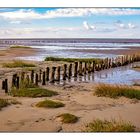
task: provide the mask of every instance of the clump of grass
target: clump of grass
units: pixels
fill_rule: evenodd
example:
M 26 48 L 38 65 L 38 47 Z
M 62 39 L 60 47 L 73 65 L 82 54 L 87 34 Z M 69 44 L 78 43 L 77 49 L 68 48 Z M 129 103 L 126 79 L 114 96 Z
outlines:
M 77 122 L 79 118 L 77 116 L 67 113 L 63 113 L 65 114 L 62 114 L 56 117 L 59 118 L 60 118 L 60 120 L 64 123 L 76 123 Z
M 17 104 L 21 104 L 21 102 L 20 102 L 15 99 L 1 99 L 0 97 L 0 110 L 5 107 L 10 106 L 8 105 L 15 104 L 13 105 Z
M 123 96 L 129 98 L 135 98 L 139 100 L 140 100 L 140 90 L 132 88 L 132 87 L 125 86 L 115 85 L 99 84 L 100 85 L 96 86 L 95 91 L 95 95 L 99 96 L 103 96 L 108 97 L 115 98 Z
M 18 48 L 25 48 L 26 49 L 27 48 L 28 49 L 32 47 L 26 46 L 14 45 L 10 46 L 11 49 Z
M 39 86 L 35 85 L 35 83 L 31 83 L 33 82 L 26 80 L 28 79 L 24 79 L 24 80 L 20 82 L 20 88 L 23 88 L 21 89 L 26 88 L 37 88 Z
M 47 57 L 46 56 L 45 61 L 59 61 L 72 62 L 78 61 L 87 62 L 91 62 L 95 61 L 95 63 L 99 62 L 100 60 L 101 59 L 93 58 L 65 58 L 51 57 Z
M 12 68 L 23 67 L 21 68 L 26 67 L 35 67 L 35 65 L 31 63 L 26 63 L 20 60 L 15 60 L 14 62 L 10 63 L 3 63 L 3 67 Z
M 22 71 L 28 71 L 26 72 L 30 71 L 35 70 L 37 69 L 34 67 L 26 67 L 22 69 L 24 70 Z
M 7 105 L 11 105 L 10 104 L 7 99 L 1 99 L 0 97 L 0 110 L 3 108 L 9 106 Z
M 102 120 L 97 119 L 92 122 L 86 125 L 86 129 L 85 132 L 134 132 L 135 130 L 135 126 L 134 126 L 130 123 L 122 121 L 120 121 L 110 120 L 112 121 Z
M 38 107 L 51 108 L 55 108 L 64 107 L 64 104 L 61 102 L 51 100 L 45 99 L 47 100 L 41 101 L 35 105 Z
M 50 90 L 37 87 L 35 88 L 22 88 L 18 89 L 14 88 L 11 89 L 11 96 L 12 94 L 15 98 L 15 96 L 20 97 L 34 97 L 32 98 L 41 97 L 50 97 L 58 94 L 57 93 L 57 92 Z

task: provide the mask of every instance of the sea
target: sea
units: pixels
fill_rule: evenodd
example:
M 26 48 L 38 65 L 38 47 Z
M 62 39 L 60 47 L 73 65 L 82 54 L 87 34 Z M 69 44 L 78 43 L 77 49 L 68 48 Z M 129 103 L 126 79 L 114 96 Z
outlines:
M 140 39 L 84 39 L 58 39 L 54 38 L 56 39 L 0 39 L 0 50 L 1 50 L 7 49 L 10 45 L 14 44 L 17 45 L 27 45 L 38 50 L 38 53 L 35 55 L 23 57 L 19 57 L 20 59 L 29 60 L 33 60 L 40 61 L 44 60 L 45 57 L 55 57 L 74 58 L 90 58 L 92 57 L 97 58 L 114 57 L 117 55 L 113 53 L 104 54 L 103 51 L 108 50 L 113 50 L 113 51 L 117 50 L 121 50 L 130 49 L 133 47 L 140 47 Z M 97 53 L 97 51 L 101 51 L 100 52 Z M 96 54 L 95 52 L 96 50 Z

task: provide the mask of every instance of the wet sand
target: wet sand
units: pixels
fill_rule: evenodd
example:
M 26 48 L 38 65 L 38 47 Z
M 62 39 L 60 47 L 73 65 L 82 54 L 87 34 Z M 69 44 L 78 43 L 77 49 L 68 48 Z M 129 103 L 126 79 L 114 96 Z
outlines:
M 115 49 L 115 50 L 111 48 L 108 50 L 92 50 L 94 49 L 82 50 L 83 49 L 79 50 L 74 50 L 74 49 L 71 51 L 83 52 L 88 53 L 92 53 L 107 54 L 122 55 L 127 55 L 136 54 L 140 54 L 140 47 L 123 47 L 125 48 L 121 48 Z
M 13 60 L 17 57 L 28 56 L 37 54 L 39 50 L 31 48 L 11 48 L 13 49 L 1 50 L 0 51 L 0 62 L 3 61 Z
M 63 85 L 47 85 L 42 87 L 52 90 L 57 91 L 59 95 L 51 97 L 47 97 L 48 99 L 52 99 L 63 102 L 65 105 L 65 107 L 55 109 L 39 108 L 35 107 L 36 103 L 47 98 L 35 98 L 17 97 L 13 97 L 6 95 L 0 88 L 0 98 L 13 98 L 21 102 L 22 104 L 13 105 L 3 108 L 0 112 L 0 131 L 9 132 L 79 132 L 84 130 L 85 124 L 95 119 L 105 119 L 109 120 L 112 119 L 129 121 L 130 122 L 137 127 L 137 131 L 140 131 L 140 101 L 134 99 L 130 99 L 122 97 L 117 99 L 113 99 L 105 97 L 98 97 L 93 95 L 96 83 L 90 83 L 76 82 L 74 83 L 70 83 Z M 27 49 L 23 49 L 23 51 L 16 49 L 13 52 L 13 48 L 12 51 L 8 51 L 5 56 L 0 56 L 0 60 L 1 62 L 5 61 L 9 62 L 9 60 L 15 59 L 16 56 L 27 55 L 27 56 L 33 54 L 37 53 L 35 49 L 30 51 Z M 79 121 L 74 124 L 64 124 L 59 121 L 56 116 L 62 113 L 70 113 L 75 115 L 79 117 Z M 34 62 L 39 67 L 43 67 L 62 64 L 62 62 Z M 9 70 L 15 71 L 19 69 L 9 69 L 0 67 L 0 71 L 9 71 L 9 75 L 12 72 Z M 139 85 L 137 88 L 140 89 Z

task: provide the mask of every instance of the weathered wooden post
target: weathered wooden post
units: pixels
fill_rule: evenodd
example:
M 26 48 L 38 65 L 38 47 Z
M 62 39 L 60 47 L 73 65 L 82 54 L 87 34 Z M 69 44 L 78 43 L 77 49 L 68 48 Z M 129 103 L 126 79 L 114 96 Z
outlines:
M 87 68 L 87 62 L 85 62 L 85 65 L 83 70 L 84 74 L 86 74 Z
M 35 79 L 35 85 L 38 86 L 38 74 L 36 72 Z
M 82 61 L 80 61 L 79 64 L 79 75 L 82 76 L 83 75 L 82 72 Z
M 41 82 L 42 78 L 41 80 L 42 70 L 40 68 L 39 73 L 39 82 Z
M 6 89 L 5 88 L 5 80 L 3 80 L 2 83 L 2 90 Z
M 48 66 L 46 69 L 46 81 L 49 81 L 49 76 L 50 68 Z
M 51 81 L 50 82 L 54 83 L 55 79 L 55 73 L 56 67 L 52 67 L 51 77 Z
M 19 88 L 19 76 L 17 76 L 16 81 L 16 88 L 20 89 Z
M 45 72 L 46 71 L 43 71 L 42 80 L 42 85 L 46 85 Z
M 23 82 L 25 77 L 25 72 L 22 72 L 21 75 L 21 82 Z
M 32 70 L 31 73 L 31 83 L 34 83 L 34 70 Z
M 72 75 L 72 64 L 70 64 L 68 68 L 68 78 L 70 79 Z
M 14 74 L 12 78 L 12 87 L 16 87 L 16 80 L 17 74 Z
M 95 70 L 95 61 L 92 62 L 92 67 L 91 71 L 94 72 Z
M 8 79 L 5 79 L 5 93 L 8 93 Z
M 91 73 L 91 62 L 89 60 L 88 65 L 88 73 Z
M 64 64 L 63 75 L 63 80 L 66 80 L 67 74 L 67 64 Z
M 61 67 L 59 65 L 57 68 L 57 75 L 56 80 L 59 81 L 60 81 L 60 73 Z
M 111 68 L 111 57 L 109 60 L 109 65 L 108 63 L 109 66 L 107 67 Z
M 107 56 L 106 61 L 106 69 L 110 68 L 109 67 L 109 58 Z
M 29 75 L 26 76 L 27 85 L 29 85 L 30 81 Z
M 75 62 L 74 65 L 74 77 L 77 77 L 78 69 L 77 71 L 78 66 L 78 62 Z

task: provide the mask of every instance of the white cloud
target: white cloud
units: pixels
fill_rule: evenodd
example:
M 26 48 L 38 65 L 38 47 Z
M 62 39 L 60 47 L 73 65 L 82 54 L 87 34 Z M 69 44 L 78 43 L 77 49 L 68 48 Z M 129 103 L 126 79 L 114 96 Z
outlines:
M 117 25 L 119 26 L 117 27 L 125 29 L 126 28 L 125 24 L 121 23 Z
M 92 25 L 88 25 L 90 24 L 86 21 L 85 22 L 84 20 L 83 25 L 87 30 L 94 30 L 95 28 L 96 27 Z
M 128 23 L 128 27 L 129 29 L 133 29 L 137 27 L 133 24 L 131 23 Z
M 121 21 L 117 21 L 116 23 L 115 21 L 115 25 L 119 28 L 124 29 L 132 29 L 136 28 L 136 25 L 135 25 L 131 23 L 124 23 Z
M 68 17 L 78 17 L 94 15 L 126 15 L 140 15 L 140 11 L 139 9 L 125 8 L 59 8 L 61 9 L 56 9 L 47 11 L 43 13 L 38 13 L 38 12 L 31 9 L 22 9 L 14 11 L 2 12 L 0 10 L 0 17 L 2 17 L 8 19 L 14 20 L 21 19 L 19 20 L 36 19 L 47 19 L 51 18 Z
M 11 24 L 21 24 L 21 21 L 10 21 Z

